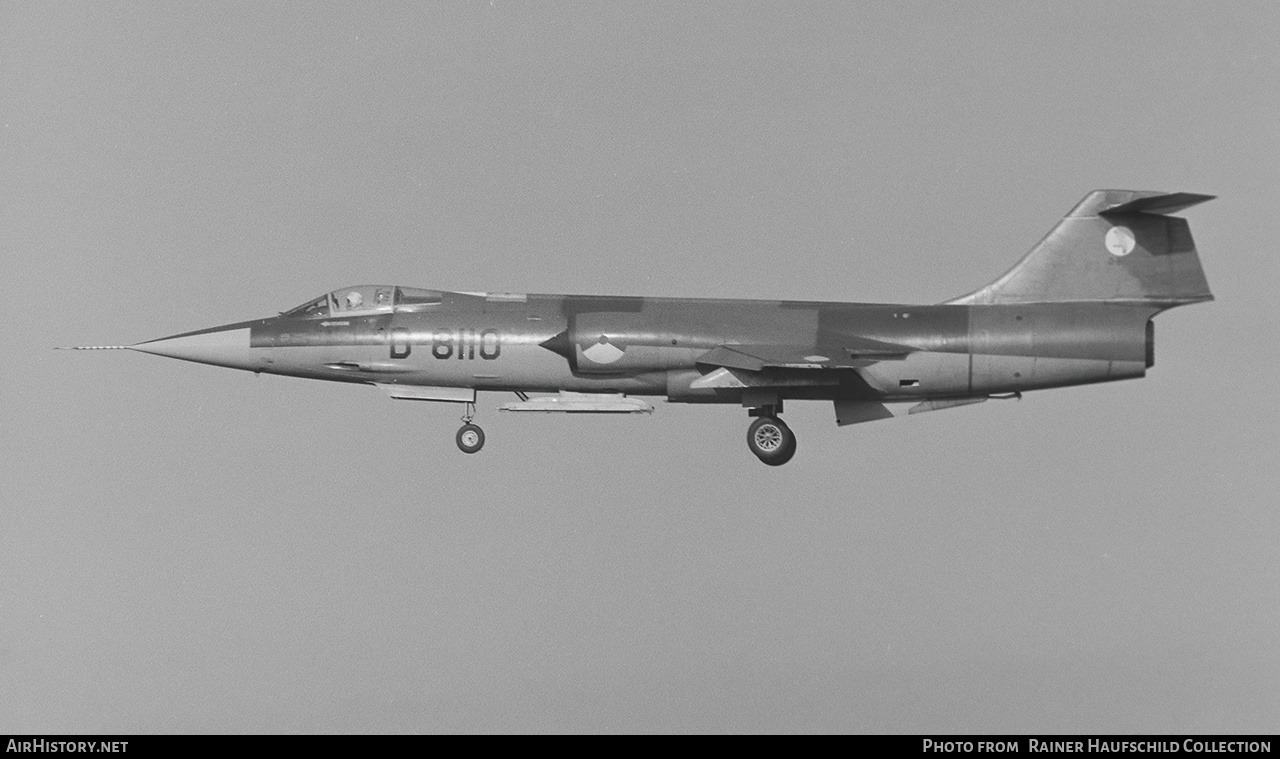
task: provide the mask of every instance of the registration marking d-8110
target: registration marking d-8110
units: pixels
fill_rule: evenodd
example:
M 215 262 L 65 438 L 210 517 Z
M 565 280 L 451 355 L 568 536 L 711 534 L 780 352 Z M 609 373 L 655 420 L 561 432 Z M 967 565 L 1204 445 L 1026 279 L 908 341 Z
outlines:
M 436 330 L 432 336 L 432 356 L 437 359 L 447 359 L 454 358 L 472 360 L 478 357 L 483 360 L 493 360 L 499 358 L 501 351 L 501 333 L 496 329 L 475 330 L 471 329 L 446 329 Z M 393 359 L 405 359 L 411 355 L 413 346 L 411 331 L 402 327 L 397 327 L 390 330 L 390 341 L 389 356 Z

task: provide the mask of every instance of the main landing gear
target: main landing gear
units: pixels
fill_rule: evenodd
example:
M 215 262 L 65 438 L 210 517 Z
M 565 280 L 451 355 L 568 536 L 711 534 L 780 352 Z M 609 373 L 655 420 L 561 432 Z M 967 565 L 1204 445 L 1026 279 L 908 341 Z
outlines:
M 748 448 L 764 463 L 771 466 L 780 466 L 791 460 L 796 451 L 796 437 L 787 425 L 775 415 L 779 412 L 770 406 L 759 410 L 753 410 L 752 414 L 759 417 L 749 426 L 747 437 Z
M 482 449 L 485 441 L 484 431 L 477 425 L 470 423 L 474 417 L 475 409 L 474 403 L 467 402 L 465 406 L 464 414 L 462 418 L 464 424 L 458 431 L 456 435 L 456 443 L 461 451 L 468 454 L 476 453 Z

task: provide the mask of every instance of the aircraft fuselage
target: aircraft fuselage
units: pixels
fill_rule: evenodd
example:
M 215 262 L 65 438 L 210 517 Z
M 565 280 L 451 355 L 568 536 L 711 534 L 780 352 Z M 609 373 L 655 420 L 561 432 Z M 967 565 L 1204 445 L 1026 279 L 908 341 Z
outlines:
M 302 316 L 285 314 L 142 343 L 137 349 L 167 355 L 166 348 L 234 332 L 240 339 L 192 360 L 266 373 L 347 382 L 468 388 L 484 391 L 615 393 L 664 397 L 673 402 L 740 403 L 750 387 L 776 388 L 780 398 L 900 401 L 990 395 L 1143 376 L 1152 356 L 1149 320 L 1159 309 L 1147 304 L 907 305 L 774 301 L 438 293 L 438 303 L 409 309 Z M 708 367 L 700 360 L 718 346 L 805 346 L 790 366 L 771 366 L 751 372 L 762 375 L 755 385 L 744 366 L 744 386 L 698 386 Z M 825 366 L 850 357 L 842 345 L 855 336 L 911 347 L 915 352 L 863 366 Z

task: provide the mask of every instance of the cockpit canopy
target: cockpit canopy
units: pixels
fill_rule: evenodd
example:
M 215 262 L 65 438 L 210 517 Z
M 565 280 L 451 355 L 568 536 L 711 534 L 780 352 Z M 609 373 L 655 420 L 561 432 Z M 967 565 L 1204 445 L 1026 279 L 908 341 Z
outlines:
M 283 313 L 285 317 L 306 318 L 356 315 L 425 310 L 442 302 L 441 292 L 415 288 L 381 285 L 361 285 L 338 289 Z

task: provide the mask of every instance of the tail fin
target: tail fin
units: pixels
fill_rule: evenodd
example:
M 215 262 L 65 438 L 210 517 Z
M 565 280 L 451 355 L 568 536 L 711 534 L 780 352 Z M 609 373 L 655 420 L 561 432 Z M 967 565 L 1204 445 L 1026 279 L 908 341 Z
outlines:
M 1101 302 L 1138 302 L 1168 307 L 1212 299 L 1186 220 L 1166 215 L 1214 198 L 1209 195 L 1120 190 L 1099 190 L 1089 193 L 1059 224 L 1006 274 L 984 288 L 946 303 L 963 305 L 1086 301 Z

